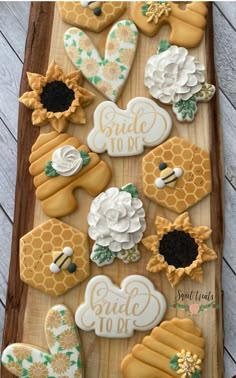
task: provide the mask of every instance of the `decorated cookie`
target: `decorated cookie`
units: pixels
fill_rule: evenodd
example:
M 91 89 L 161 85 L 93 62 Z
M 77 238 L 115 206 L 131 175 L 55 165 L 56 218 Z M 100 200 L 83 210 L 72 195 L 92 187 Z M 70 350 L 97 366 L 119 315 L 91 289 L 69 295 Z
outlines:
M 34 110 L 32 114 L 32 123 L 36 126 L 42 126 L 49 122 L 54 129 L 59 132 L 63 131 L 67 126 L 69 122 L 76 124 L 85 124 L 86 120 L 85 113 L 83 109 L 93 101 L 94 95 L 83 87 L 79 86 L 79 84 L 81 77 L 80 71 L 76 71 L 65 74 L 55 62 L 52 62 L 47 71 L 45 76 L 33 73 L 27 73 L 29 84 L 33 91 L 23 93 L 19 100 L 29 108 Z
M 100 32 L 117 19 L 123 14 L 126 9 L 126 2 L 122 1 L 78 1 L 74 2 L 66 1 L 57 2 L 58 9 L 61 16 L 64 21 L 72 25 L 73 25 L 96 32 Z
M 205 343 L 200 330 L 196 327 L 191 319 L 183 319 L 173 318 L 172 320 L 162 322 L 159 327 L 154 328 L 149 336 L 144 337 L 142 344 L 135 345 L 130 354 L 125 357 L 121 364 L 121 371 L 124 378 L 129 378 L 133 377 L 140 378 L 172 378 L 200 378 L 203 366 L 203 361 L 205 354 Z
M 52 296 L 58 296 L 65 293 L 88 277 L 90 272 L 89 263 L 89 248 L 87 235 L 77 229 L 62 222 L 56 219 L 50 219 L 32 230 L 20 239 L 20 274 L 21 280 L 32 287 Z
M 103 60 L 90 38 L 81 30 L 76 28 L 71 28 L 66 31 L 64 37 L 64 43 L 66 51 L 73 64 L 79 69 L 87 80 L 101 93 L 110 100 L 116 102 L 128 77 L 134 58 L 136 50 L 138 37 L 138 32 L 133 22 L 126 20 L 122 20 L 113 25 L 107 37 L 105 48 L 105 56 Z
M 169 39 L 169 43 L 188 48 L 196 47 L 200 42 L 204 34 L 204 29 L 206 24 L 207 8 L 207 3 L 203 2 L 191 2 L 186 5 L 185 9 L 181 9 L 178 3 L 162 1 L 151 1 L 145 2 L 134 2 L 132 6 L 131 17 L 140 30 L 145 34 L 151 37 L 157 33 L 164 24 L 169 24 L 171 30 Z
M 31 165 L 29 170 L 34 179 L 34 184 L 36 188 L 36 196 L 41 202 L 42 208 L 49 217 L 59 217 L 72 213 L 77 207 L 77 202 L 73 193 L 75 189 L 80 187 L 84 189 L 93 196 L 98 195 L 107 185 L 111 177 L 111 173 L 110 169 L 105 162 L 101 161 L 97 154 L 91 153 L 86 145 L 81 145 L 78 139 L 65 134 L 59 134 L 55 131 L 47 134 L 41 134 L 33 146 L 29 160 Z
M 183 278 L 188 277 L 201 283 L 203 279 L 203 271 L 201 265 L 205 262 L 217 259 L 217 254 L 204 243 L 211 236 L 211 231 L 208 227 L 204 226 L 193 227 L 190 221 L 188 213 L 186 212 L 177 217 L 173 224 L 166 219 L 158 216 L 155 223 L 156 227 L 156 235 L 149 236 L 142 240 L 142 242 L 147 249 L 153 254 L 147 265 L 146 269 L 151 272 L 157 272 L 164 271 L 168 280 L 173 287 L 179 283 Z
M 143 153 L 144 147 L 149 147 L 158 145 L 166 139 L 170 133 L 172 126 L 171 118 L 167 112 L 151 100 L 143 97 L 137 97 L 128 102 L 126 110 L 119 109 L 116 104 L 106 101 L 99 104 L 94 114 L 94 128 L 88 136 L 87 141 L 88 145 L 92 151 L 99 153 L 107 151 L 110 156 L 131 156 Z
M 164 296 L 156 290 L 150 280 L 143 276 L 137 275 L 132 275 L 125 278 L 121 283 L 120 288 L 113 284 L 107 276 L 101 275 L 92 278 L 87 285 L 85 295 L 85 303 L 79 306 L 75 315 L 75 320 L 78 327 L 86 331 L 94 330 L 97 336 L 113 338 L 127 338 L 133 335 L 134 330 L 144 331 L 150 329 L 161 321 L 166 311 L 166 302 Z
M 90 258 L 94 262 L 99 266 L 111 264 L 116 257 L 120 259 L 125 263 L 129 263 L 137 261 L 140 257 L 140 253 L 137 247 L 137 245 L 141 240 L 146 227 L 145 214 L 142 201 L 138 197 L 138 193 L 136 187 L 132 184 L 128 184 L 120 189 L 113 187 L 108 189 L 93 200 L 88 217 L 89 230 L 88 231 L 90 237 L 95 241 Z
M 20 343 L 11 344 L 2 352 L 2 362 L 6 369 L 15 376 L 22 378 L 47 378 L 51 377 L 58 378 L 62 377 L 79 378 L 83 378 L 83 370 L 81 354 L 81 347 L 78 332 L 72 315 L 68 308 L 63 305 L 56 305 L 49 310 L 45 322 L 45 333 L 49 351 L 26 344 Z
M 208 153 L 197 146 L 185 140 L 178 137 L 173 137 L 154 149 L 144 156 L 142 169 L 143 173 L 143 186 L 144 194 L 151 200 L 162 206 L 179 213 L 181 213 L 195 204 L 211 192 L 211 175 L 210 158 Z
M 144 83 L 148 88 L 151 95 L 153 97 L 165 104 L 172 104 L 172 109 L 179 122 L 192 122 L 197 111 L 197 102 L 201 101 L 206 102 L 210 101 L 215 92 L 215 87 L 211 84 L 205 83 L 204 65 L 190 55 L 186 49 L 182 47 L 172 46 L 165 41 L 160 41 L 157 55 L 154 55 L 149 58 L 145 67 L 145 76 Z

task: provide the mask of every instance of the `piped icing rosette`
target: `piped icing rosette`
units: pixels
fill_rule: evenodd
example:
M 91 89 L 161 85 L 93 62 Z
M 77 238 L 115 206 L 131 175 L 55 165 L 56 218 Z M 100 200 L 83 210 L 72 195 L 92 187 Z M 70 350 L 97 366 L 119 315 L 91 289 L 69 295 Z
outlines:
M 138 194 L 134 185 L 129 184 L 120 189 L 113 187 L 102 193 L 93 200 L 88 217 L 89 231 L 89 235 L 95 242 L 91 256 L 92 261 L 96 262 L 100 266 L 111 263 L 116 256 L 127 263 L 137 261 L 140 256 L 138 249 L 134 248 L 141 240 L 146 227 L 145 214 L 142 201 L 138 198 Z M 126 258 L 128 252 L 132 258 Z M 128 250 L 127 254 L 123 252 Z
M 173 104 L 173 109 L 179 121 L 192 121 L 197 110 L 196 101 L 209 101 L 215 93 L 215 87 L 209 84 L 212 90 L 210 91 L 206 91 L 205 74 L 205 66 L 193 56 L 190 56 L 186 48 L 175 46 L 171 46 L 165 41 L 161 41 L 159 45 L 158 53 L 150 57 L 145 67 L 145 74 L 144 83 L 148 88 L 151 96 L 166 104 Z
M 83 165 L 83 160 L 81 156 L 81 154 L 75 147 L 68 145 L 66 145 L 62 147 L 55 150 L 52 156 L 52 167 L 56 170 L 59 175 L 64 176 L 70 176 L 75 174 L 80 171 Z

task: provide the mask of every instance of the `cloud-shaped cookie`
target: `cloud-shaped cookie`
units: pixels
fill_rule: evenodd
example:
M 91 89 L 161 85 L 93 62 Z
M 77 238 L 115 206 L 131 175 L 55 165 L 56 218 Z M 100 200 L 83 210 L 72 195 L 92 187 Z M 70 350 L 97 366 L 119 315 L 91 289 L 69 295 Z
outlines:
M 99 275 L 91 279 L 87 286 L 85 294 L 85 303 L 79 306 L 75 315 L 75 320 L 78 327 L 86 331 L 94 330 L 97 336 L 113 338 L 127 338 L 133 335 L 134 330 L 144 331 L 151 329 L 155 326 L 160 323 L 166 310 L 166 302 L 164 296 L 155 289 L 151 281 L 145 277 L 140 275 L 132 275 L 125 278 L 121 283 L 121 288 L 117 287 L 107 276 Z
M 149 147 L 156 146 L 163 142 L 170 134 L 172 126 L 171 118 L 168 113 L 153 101 L 143 97 L 137 97 L 128 102 L 126 110 L 122 110 L 115 104 L 109 101 L 102 102 L 96 109 L 94 116 L 94 128 L 89 134 L 87 140 L 88 145 L 92 151 L 99 153 L 107 151 L 110 156 L 118 157 L 119 156 L 131 156 L 141 154 L 145 147 Z

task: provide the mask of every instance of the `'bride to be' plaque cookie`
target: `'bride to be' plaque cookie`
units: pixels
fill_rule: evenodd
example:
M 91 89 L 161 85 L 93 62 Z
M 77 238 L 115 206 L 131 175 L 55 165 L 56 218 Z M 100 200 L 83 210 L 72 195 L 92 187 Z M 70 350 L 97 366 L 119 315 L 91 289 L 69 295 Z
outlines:
M 166 311 L 166 302 L 164 296 L 158 291 L 154 287 L 151 281 L 145 277 L 140 275 L 132 275 L 125 278 L 121 283 L 121 288 L 117 287 L 107 276 L 99 275 L 91 279 L 87 286 L 85 294 L 85 302 L 77 308 L 75 319 L 77 326 L 83 330 L 88 331 L 94 330 L 97 336 L 112 338 L 127 338 L 133 335 L 134 330 L 144 331 L 151 329 L 160 323 Z
M 87 142 L 91 150 L 98 153 L 102 153 L 107 151 L 110 156 L 118 157 L 121 156 L 131 156 L 143 153 L 144 147 L 151 147 L 156 146 L 163 142 L 169 135 L 172 127 L 172 123 L 170 115 L 153 101 L 147 98 L 141 97 L 137 97 L 128 102 L 126 110 L 122 110 L 115 104 L 109 101 L 102 102 L 96 109 L 94 116 L 94 127 L 87 137 Z

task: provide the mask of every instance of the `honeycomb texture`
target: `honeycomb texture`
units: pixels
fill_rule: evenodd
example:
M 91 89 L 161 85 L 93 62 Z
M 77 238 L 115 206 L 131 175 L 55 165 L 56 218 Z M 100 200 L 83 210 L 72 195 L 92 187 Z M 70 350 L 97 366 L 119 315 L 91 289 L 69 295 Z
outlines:
M 110 24 L 122 15 L 126 9 L 126 2 L 119 1 L 107 2 L 101 2 L 101 6 L 102 14 L 98 17 L 94 15 L 93 10 L 88 7 L 86 8 L 81 5 L 79 1 L 77 2 L 61 1 L 63 2 L 57 2 L 58 9 L 61 16 L 64 21 L 72 25 L 76 26 L 96 32 L 100 32 Z
M 23 236 L 20 240 L 20 276 L 22 281 L 31 286 L 49 295 L 54 296 L 61 295 L 88 277 L 89 273 L 89 248 L 87 235 L 72 227 L 56 219 L 50 219 Z M 74 273 L 70 273 L 66 270 L 62 270 L 58 273 L 52 273 L 50 270 L 50 265 L 53 261 L 53 251 L 62 251 L 62 249 L 67 246 L 73 248 L 72 263 L 76 264 L 77 268 Z
M 144 156 L 142 165 L 143 181 L 143 189 L 146 196 L 151 200 L 162 206 L 179 213 L 183 212 L 198 202 L 211 192 L 211 171 L 209 154 L 201 148 L 178 137 L 173 137 Z M 162 189 L 158 189 L 155 184 L 155 180 L 160 176 L 159 163 L 164 162 L 171 168 L 179 167 L 183 169 L 183 176 L 177 179 L 175 188 L 171 188 L 166 186 Z

